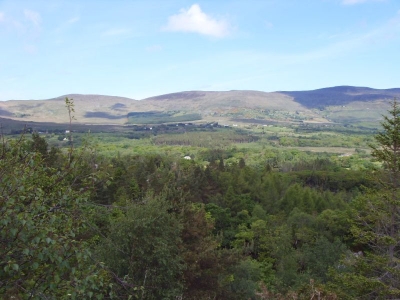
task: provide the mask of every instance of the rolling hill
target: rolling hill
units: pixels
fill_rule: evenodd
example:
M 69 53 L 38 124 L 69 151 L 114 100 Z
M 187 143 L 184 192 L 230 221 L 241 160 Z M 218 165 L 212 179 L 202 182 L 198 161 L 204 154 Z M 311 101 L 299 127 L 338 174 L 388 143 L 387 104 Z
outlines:
M 244 124 L 268 124 L 272 122 L 299 123 L 335 123 L 356 124 L 362 126 L 376 126 L 388 107 L 390 100 L 400 97 L 400 88 L 390 89 L 375 89 L 364 87 L 340 86 L 307 91 L 288 91 L 272 92 L 250 91 L 188 91 L 156 96 L 140 100 L 114 96 L 71 94 L 45 100 L 12 100 L 0 102 L 0 117 L 4 119 L 26 122 L 43 122 L 68 123 L 68 116 L 64 101 L 66 97 L 74 99 L 76 123 L 104 125 L 151 124 L 175 122 L 218 122 L 222 124 L 231 124 L 235 123 Z

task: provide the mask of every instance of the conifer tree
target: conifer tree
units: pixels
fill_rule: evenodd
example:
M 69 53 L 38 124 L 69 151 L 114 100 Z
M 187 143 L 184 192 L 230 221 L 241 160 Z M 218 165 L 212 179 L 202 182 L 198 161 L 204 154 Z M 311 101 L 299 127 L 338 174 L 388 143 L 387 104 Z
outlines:
M 382 163 L 382 171 L 377 173 L 377 180 L 380 184 L 379 189 L 374 191 L 369 191 L 364 195 L 356 199 L 353 204 L 353 215 L 351 231 L 357 243 L 362 247 L 363 251 L 349 256 L 343 261 L 346 272 L 336 274 L 339 284 L 347 297 L 359 299 L 399 299 L 400 295 L 400 176 L 400 109 L 399 104 L 396 100 L 391 103 L 391 107 L 381 124 L 383 129 L 376 137 L 377 145 L 372 147 L 372 155 L 377 161 Z

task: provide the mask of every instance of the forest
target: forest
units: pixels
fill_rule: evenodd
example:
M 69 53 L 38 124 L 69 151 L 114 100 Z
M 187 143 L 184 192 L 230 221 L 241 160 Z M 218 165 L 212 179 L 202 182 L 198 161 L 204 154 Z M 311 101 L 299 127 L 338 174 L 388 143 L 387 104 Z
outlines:
M 162 126 L 150 130 L 113 133 L 80 134 L 73 131 L 43 134 L 36 132 L 1 136 L 0 157 L 0 294 L 3 299 L 265 299 L 400 299 L 400 106 L 394 100 L 378 131 L 346 127 L 323 127 L 258 126 L 246 129 L 176 126 L 176 131 L 167 130 Z M 73 112 L 71 101 L 67 106 L 71 121 Z

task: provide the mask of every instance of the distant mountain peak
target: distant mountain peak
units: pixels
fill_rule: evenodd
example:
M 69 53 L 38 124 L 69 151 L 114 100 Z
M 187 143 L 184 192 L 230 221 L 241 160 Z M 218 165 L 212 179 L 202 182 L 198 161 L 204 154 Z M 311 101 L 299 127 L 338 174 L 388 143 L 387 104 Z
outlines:
M 357 101 L 364 102 L 394 98 L 400 96 L 400 89 L 375 89 L 367 87 L 343 86 L 333 86 L 335 87 L 330 87 L 306 91 L 281 91 L 280 93 L 293 97 L 295 101 L 309 108 L 315 108 L 329 106 L 345 105 L 351 102 Z

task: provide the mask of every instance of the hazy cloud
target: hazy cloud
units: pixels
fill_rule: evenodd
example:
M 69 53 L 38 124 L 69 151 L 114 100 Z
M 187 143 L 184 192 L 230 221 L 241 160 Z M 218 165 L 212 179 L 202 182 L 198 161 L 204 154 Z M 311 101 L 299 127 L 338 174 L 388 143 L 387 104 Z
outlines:
M 34 45 L 25 45 L 24 48 L 24 50 L 26 53 L 33 54 L 37 53 L 37 47 Z
M 123 28 L 112 28 L 107 30 L 102 33 L 103 36 L 118 36 L 127 34 L 131 31 L 129 29 Z
M 39 13 L 27 9 L 23 9 L 22 14 L 17 14 L 17 17 L 3 11 L 0 11 L 0 24 L 6 28 L 8 33 L 13 34 L 17 33 L 18 34 L 30 43 L 35 40 L 40 36 L 41 28 L 41 17 Z M 29 45 L 28 49 L 24 48 L 23 51 L 30 53 L 36 52 L 36 50 L 33 51 Z
M 228 35 L 230 31 L 230 27 L 228 23 L 224 19 L 218 20 L 208 15 L 203 12 L 198 4 L 193 4 L 188 10 L 184 9 L 181 9 L 179 14 L 173 15 L 168 18 L 168 22 L 166 26 L 161 29 L 167 31 L 188 32 L 192 32 L 201 34 L 220 38 Z
M 341 0 L 342 4 L 347 5 L 352 5 L 364 3 L 369 2 L 382 2 L 386 0 Z
M 39 26 L 41 22 L 41 18 L 40 14 L 34 11 L 29 10 L 25 9 L 23 12 L 26 19 L 33 23 L 35 26 Z
M 295 49 L 284 52 L 243 51 L 235 51 L 230 53 L 226 53 L 217 60 L 221 62 L 223 61 L 229 63 L 231 67 L 234 61 L 236 69 L 242 65 L 247 66 L 252 65 L 256 67 L 269 65 L 272 68 L 280 69 L 288 65 L 306 65 L 310 63 L 314 63 L 320 61 L 325 61 L 340 57 L 348 57 L 374 47 L 384 45 L 389 45 L 400 38 L 400 15 L 399 13 L 380 26 L 374 29 L 360 34 L 348 33 L 334 37 L 330 40 L 330 36 L 324 34 L 320 38 L 326 39 L 328 43 L 321 47 L 313 48 L 307 51 L 299 52 Z M 253 74 L 257 75 L 256 70 Z M 206 62 L 200 62 L 202 65 Z
M 265 28 L 270 29 L 272 29 L 274 26 L 272 22 L 267 21 L 264 23 L 265 27 Z
M 337 42 L 328 45 L 322 48 L 305 53 L 291 55 L 292 61 L 298 62 L 302 62 L 319 59 L 335 57 L 340 55 L 344 55 L 350 52 L 354 52 L 368 48 L 374 45 L 380 45 L 385 43 L 389 43 L 400 35 L 400 14 L 397 14 L 381 26 L 360 35 L 346 34 L 342 35 L 342 39 Z M 285 58 L 286 61 L 290 61 L 290 56 Z
M 69 24 L 76 23 L 78 21 L 79 21 L 80 18 L 78 17 L 74 17 L 70 19 L 66 22 Z
M 146 51 L 151 52 L 158 52 L 162 50 L 164 48 L 160 45 L 154 45 L 146 47 Z

